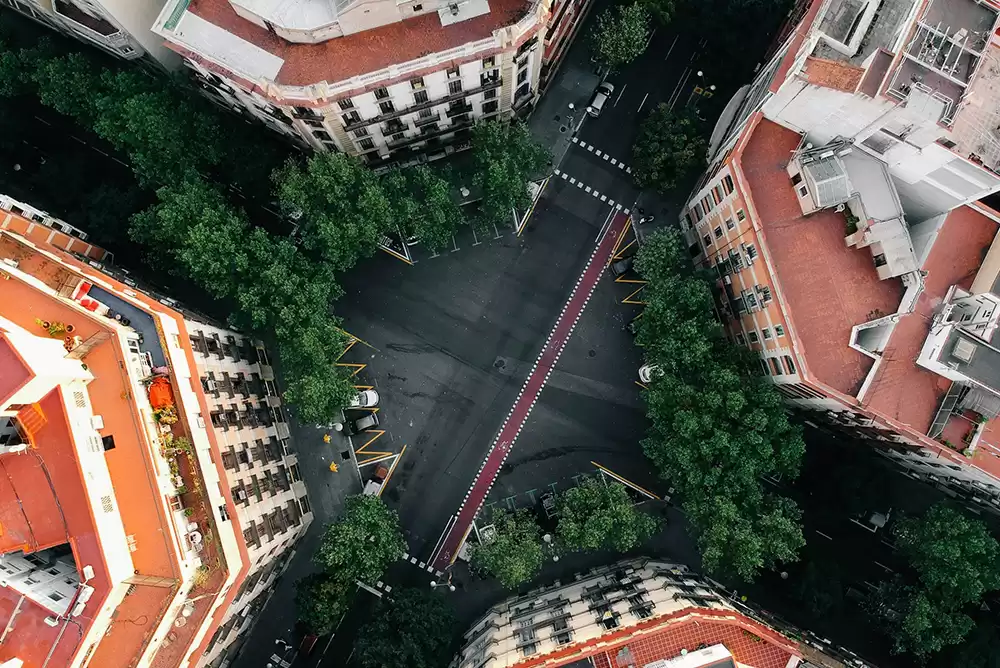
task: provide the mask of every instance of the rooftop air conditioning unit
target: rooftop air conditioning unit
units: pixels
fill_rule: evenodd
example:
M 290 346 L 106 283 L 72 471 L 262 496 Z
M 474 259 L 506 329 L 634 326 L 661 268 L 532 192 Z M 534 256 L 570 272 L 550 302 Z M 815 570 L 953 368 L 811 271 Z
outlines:
M 459 4 L 457 3 L 452 3 L 450 4 L 449 5 L 449 9 L 451 13 L 453 16 L 457 16 L 459 13 Z
M 56 616 L 49 616 L 44 619 L 44 623 L 50 627 L 54 627 L 58 626 L 59 620 Z
M 952 351 L 952 356 L 961 361 L 966 363 L 970 363 L 976 351 L 976 344 L 963 338 L 959 338 L 956 342 Z
M 819 155 L 819 159 L 823 160 L 834 157 L 835 153 L 832 151 L 825 151 Z
M 104 425 L 103 416 L 99 415 L 93 415 L 91 418 L 91 424 L 92 428 L 99 431 L 104 429 Z

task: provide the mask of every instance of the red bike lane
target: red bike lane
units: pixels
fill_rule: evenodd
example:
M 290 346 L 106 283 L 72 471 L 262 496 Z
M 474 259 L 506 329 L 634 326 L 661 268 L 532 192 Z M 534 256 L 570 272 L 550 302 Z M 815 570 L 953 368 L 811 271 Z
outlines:
M 616 247 L 628 223 L 628 216 L 618 212 L 588 261 L 533 367 L 482 465 L 459 510 L 456 520 L 451 524 L 436 556 L 432 555 L 432 567 L 442 571 L 453 563 L 472 526 L 474 520 L 532 409 Z

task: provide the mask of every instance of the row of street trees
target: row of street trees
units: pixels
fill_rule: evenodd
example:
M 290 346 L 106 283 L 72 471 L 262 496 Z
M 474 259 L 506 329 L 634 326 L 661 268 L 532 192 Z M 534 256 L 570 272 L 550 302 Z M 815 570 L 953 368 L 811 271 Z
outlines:
M 100 54 L 77 52 L 59 40 L 41 36 L 20 18 L 0 14 L 0 96 L 32 96 L 105 140 L 127 157 L 140 185 L 156 190 L 157 204 L 132 217 L 128 235 L 147 249 L 149 263 L 189 280 L 215 298 L 232 306 L 231 324 L 274 340 L 282 363 L 287 399 L 303 422 L 329 423 L 355 392 L 349 376 L 335 364 L 345 345 L 345 336 L 329 304 L 343 293 L 334 276 L 374 253 L 384 234 L 399 231 L 436 249 L 444 246 L 465 219 L 447 172 L 423 167 L 377 176 L 354 158 L 330 153 L 291 158 L 265 137 L 265 131 L 224 115 L 181 84 L 106 61 Z M 493 122 L 474 127 L 472 183 L 484 194 L 475 217 L 484 223 L 510 224 L 514 209 L 523 210 L 528 196 L 527 181 L 545 168 L 548 154 L 534 143 L 524 125 Z M 255 226 L 221 183 L 234 185 L 251 200 L 268 201 L 271 189 L 284 210 L 299 216 L 301 245 Z
M 313 556 L 313 561 L 322 570 L 296 583 L 296 603 L 300 620 L 312 633 L 323 634 L 330 632 L 352 604 L 358 581 L 373 584 L 382 578 L 390 564 L 400 559 L 406 550 L 406 544 L 399 528 L 398 515 L 386 506 L 380 497 L 372 495 L 355 495 L 346 500 L 343 515 L 327 526 L 319 548 Z
M 472 547 L 470 561 L 473 568 L 483 575 L 496 578 L 504 587 L 512 589 L 536 576 L 548 556 L 555 556 L 564 551 L 608 549 L 626 553 L 658 532 L 660 525 L 657 519 L 644 513 L 637 508 L 625 487 L 616 483 L 608 483 L 602 478 L 589 478 L 581 484 L 559 495 L 556 500 L 558 521 L 553 541 L 547 546 L 542 539 L 543 533 L 533 514 L 526 510 L 498 513 L 493 516 L 495 535 L 491 540 Z
M 789 421 L 774 385 L 761 376 L 759 362 L 753 353 L 728 341 L 716 317 L 710 283 L 692 267 L 679 232 L 662 230 L 648 237 L 636 257 L 635 268 L 648 283 L 644 289 L 645 308 L 638 322 L 637 343 L 642 347 L 646 363 L 658 367 L 649 388 L 643 392 L 651 425 L 642 446 L 665 480 L 676 489 L 699 544 L 705 569 L 712 574 L 728 574 L 751 582 L 761 569 L 796 559 L 799 548 L 804 544 L 798 507 L 790 500 L 765 491 L 761 478 L 779 475 L 789 479 L 796 477 L 805 447 L 799 429 Z

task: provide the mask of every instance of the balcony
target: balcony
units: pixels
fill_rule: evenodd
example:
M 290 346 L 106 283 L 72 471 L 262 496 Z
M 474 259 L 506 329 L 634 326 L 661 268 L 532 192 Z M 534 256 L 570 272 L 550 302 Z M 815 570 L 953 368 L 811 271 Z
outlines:
M 429 116 L 416 118 L 413 122 L 414 126 L 418 128 L 428 124 L 440 121 L 441 115 L 438 111 Z
M 459 105 L 452 105 L 447 109 L 446 114 L 449 118 L 453 118 L 471 113 L 473 109 L 471 104 L 466 103 Z
M 422 103 L 412 105 L 404 109 L 400 109 L 391 113 L 381 114 L 369 119 L 360 119 L 356 121 L 344 123 L 347 130 L 353 130 L 385 122 L 391 119 L 419 112 L 421 110 L 443 105 L 491 90 L 499 88 L 502 84 L 502 80 L 499 78 L 478 88 L 466 90 L 440 98 Z
M 112 45 L 120 46 L 126 44 L 127 40 L 125 36 L 118 27 L 101 17 L 91 15 L 67 0 L 53 0 L 52 4 L 54 12 L 80 26 L 83 32 L 100 41 Z

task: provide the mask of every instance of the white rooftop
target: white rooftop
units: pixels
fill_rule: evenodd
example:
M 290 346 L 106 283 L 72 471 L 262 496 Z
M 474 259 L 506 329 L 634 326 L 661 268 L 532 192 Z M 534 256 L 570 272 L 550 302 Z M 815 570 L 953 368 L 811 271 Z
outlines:
M 281 28 L 306 31 L 318 29 L 334 23 L 338 17 L 338 12 L 350 4 L 351 0 L 230 0 L 231 4 L 243 8 L 257 16 Z

